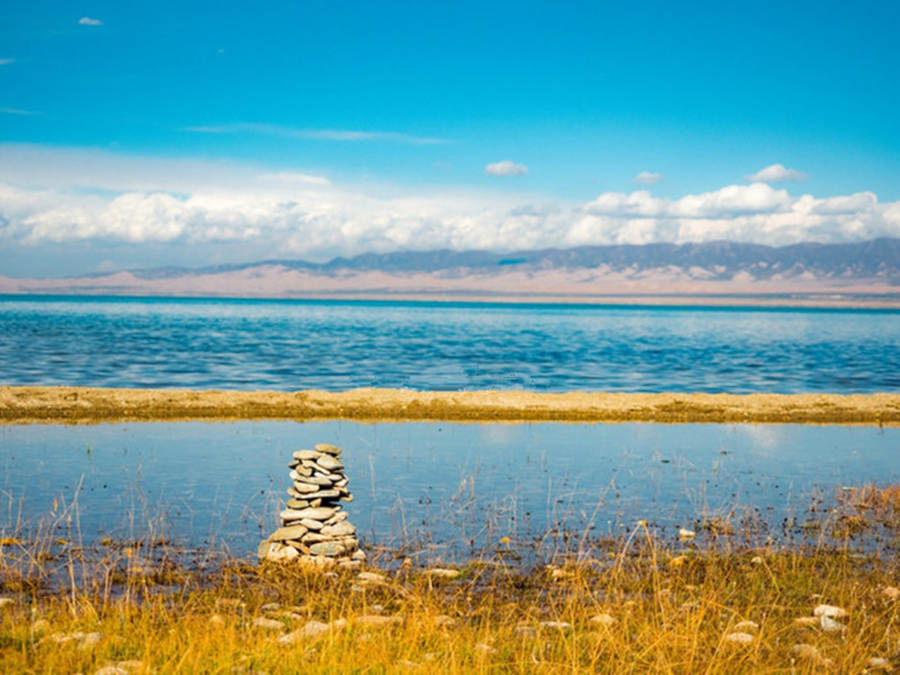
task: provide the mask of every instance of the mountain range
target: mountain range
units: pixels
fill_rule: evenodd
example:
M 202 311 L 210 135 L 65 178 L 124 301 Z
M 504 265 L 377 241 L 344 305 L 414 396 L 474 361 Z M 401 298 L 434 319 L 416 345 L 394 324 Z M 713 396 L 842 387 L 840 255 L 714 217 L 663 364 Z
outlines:
M 633 296 L 833 294 L 900 297 L 900 238 L 883 238 L 864 242 L 831 244 L 809 242 L 777 247 L 729 241 L 703 243 L 588 246 L 507 252 L 438 250 L 370 253 L 318 263 L 302 260 L 272 260 L 192 268 L 168 267 L 127 270 L 59 279 L 20 279 L 0 277 L 0 293 L 85 293 L 159 295 L 213 295 L 263 297 L 432 297 L 557 298 L 586 299 Z

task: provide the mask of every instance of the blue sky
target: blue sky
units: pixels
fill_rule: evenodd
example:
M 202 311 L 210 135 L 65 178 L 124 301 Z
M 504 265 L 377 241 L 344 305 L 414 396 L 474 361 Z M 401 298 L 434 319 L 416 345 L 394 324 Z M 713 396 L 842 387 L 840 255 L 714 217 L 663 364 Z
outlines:
M 363 250 L 438 246 L 516 248 L 516 242 L 566 245 L 729 236 L 778 243 L 804 237 L 835 240 L 900 232 L 892 204 L 900 198 L 900 3 L 565 3 L 281 3 L 59 2 L 8 0 L 0 5 L 0 181 L 0 274 L 48 273 L 39 263 L 74 242 L 84 251 L 66 272 L 136 263 L 149 257 L 197 264 L 280 250 L 311 258 Z M 817 200 L 853 197 L 866 209 L 865 227 L 814 219 L 788 233 L 781 217 L 733 227 L 672 224 L 678 219 L 699 217 L 682 200 L 704 195 L 733 207 L 729 217 L 791 211 L 805 194 Z M 638 206 L 589 206 L 606 195 L 631 195 L 642 190 L 667 203 L 669 222 L 628 228 L 614 219 L 660 219 L 660 205 L 637 196 Z M 214 224 L 224 206 L 208 207 L 213 194 L 233 194 L 242 184 L 244 220 Z M 273 232 L 258 204 L 287 199 L 302 205 Z M 751 190 L 751 175 L 778 163 L 786 169 L 763 177 L 773 194 L 718 194 L 728 186 Z M 148 223 L 113 222 L 122 211 L 114 203 L 134 193 L 144 196 L 124 220 L 155 214 Z M 255 177 L 280 175 L 294 187 L 247 189 Z M 524 210 L 549 215 L 509 225 L 510 214 Z M 491 235 L 479 240 L 464 228 L 473 217 Z M 723 219 L 722 208 L 701 210 L 703 218 Z M 360 224 L 397 220 L 375 232 Z M 837 212 L 817 203 L 802 213 Z M 183 227 L 166 227 L 166 212 Z M 575 222 L 593 208 L 593 222 Z M 315 184 L 324 189 L 317 200 L 309 194 Z M 308 223 L 328 211 L 328 223 Z M 443 223 L 441 213 L 455 209 L 456 215 Z

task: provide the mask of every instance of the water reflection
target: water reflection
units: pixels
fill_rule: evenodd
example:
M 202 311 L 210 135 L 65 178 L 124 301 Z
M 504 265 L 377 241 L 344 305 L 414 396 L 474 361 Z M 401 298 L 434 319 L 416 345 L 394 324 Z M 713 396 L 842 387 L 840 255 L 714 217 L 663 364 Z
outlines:
M 272 530 L 289 482 L 286 465 L 291 451 L 325 441 L 342 445 L 354 501 L 347 506 L 365 545 L 403 545 L 411 554 L 448 560 L 488 547 L 503 538 L 560 546 L 551 533 L 571 533 L 595 540 L 623 535 L 641 518 L 666 537 L 676 537 L 678 528 L 725 520 L 741 532 L 748 523 L 756 540 L 784 541 L 803 532 L 802 525 L 816 499 L 828 502 L 842 486 L 900 481 L 900 430 L 857 427 L 623 424 L 619 425 L 398 423 L 373 425 L 337 421 L 308 423 L 277 422 L 108 424 L 93 426 L 0 426 L 0 462 L 3 468 L 1 527 L 7 534 L 23 522 L 33 528 L 53 512 L 53 503 L 78 501 L 78 535 L 86 544 L 106 536 L 141 538 L 148 528 L 166 528 L 167 535 L 185 547 L 224 547 L 241 556 L 254 550 L 258 539 Z

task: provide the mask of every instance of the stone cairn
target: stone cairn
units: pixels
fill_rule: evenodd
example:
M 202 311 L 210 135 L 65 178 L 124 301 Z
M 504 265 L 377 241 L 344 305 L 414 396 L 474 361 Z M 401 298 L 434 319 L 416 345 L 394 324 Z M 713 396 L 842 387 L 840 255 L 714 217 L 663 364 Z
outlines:
M 347 520 L 349 514 L 341 508 L 339 501 L 352 501 L 353 497 L 347 487 L 348 481 L 340 457 L 341 449 L 333 444 L 316 444 L 314 450 L 300 450 L 293 453 L 290 476 L 294 484 L 288 490 L 287 508 L 280 513 L 282 526 L 259 545 L 259 558 L 272 561 L 286 561 L 295 560 L 327 565 L 335 563 L 348 566 L 360 565 L 366 558 L 365 553 L 359 550 L 355 527 Z

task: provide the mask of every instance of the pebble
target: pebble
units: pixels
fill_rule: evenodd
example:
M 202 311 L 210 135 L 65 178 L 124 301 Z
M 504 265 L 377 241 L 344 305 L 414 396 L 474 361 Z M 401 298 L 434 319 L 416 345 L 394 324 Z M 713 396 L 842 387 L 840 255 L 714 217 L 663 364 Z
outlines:
M 892 586 L 886 586 L 882 591 L 883 595 L 888 599 L 894 601 L 900 599 L 900 589 Z
M 752 633 L 754 634 L 758 632 L 759 628 L 759 624 L 751 620 L 747 620 L 739 622 L 733 627 L 733 631 L 738 632 Z
M 486 654 L 496 654 L 498 650 L 493 647 L 484 643 L 477 643 L 474 647 L 475 650 L 481 653 Z
M 361 572 L 357 575 L 357 579 L 361 582 L 372 583 L 385 583 L 387 580 L 386 576 L 382 574 L 371 572 Z
M 128 675 L 128 670 L 121 668 L 116 665 L 108 665 L 110 666 L 105 666 L 95 671 L 94 670 L 94 675 Z
M 341 453 L 341 449 L 337 446 L 331 444 L 323 443 L 319 443 L 314 446 L 316 451 L 327 454 L 335 456 L 339 455 Z
M 525 624 L 520 624 L 516 626 L 515 631 L 516 635 L 523 637 L 534 638 L 537 634 L 537 630 L 532 626 Z
M 755 638 L 753 634 L 737 631 L 724 635 L 724 641 L 740 644 L 749 644 L 753 642 Z
M 567 622 L 557 621 L 542 621 L 539 625 L 544 628 L 548 628 L 560 630 L 567 630 L 571 628 L 571 624 Z
M 820 626 L 824 632 L 838 632 L 844 629 L 845 625 L 837 621 L 826 615 L 820 615 Z
M 2 608 L 12 604 L 14 604 L 14 600 L 12 598 L 6 597 L 0 597 L 0 608 Z
M 893 670 L 890 662 L 888 659 L 880 657 L 872 657 L 867 662 L 867 668 L 871 670 L 879 670 L 887 672 L 891 672 Z
M 284 628 L 284 624 L 280 621 L 264 617 L 257 617 L 252 623 L 253 627 L 269 630 L 281 630 Z
M 364 615 L 356 618 L 355 622 L 362 625 L 372 627 L 377 627 L 392 624 L 402 623 L 403 619 L 400 615 L 388 615 L 388 616 L 376 614 L 371 615 Z
M 683 540 L 694 539 L 696 536 L 696 532 L 692 530 L 684 528 L 679 528 L 679 538 Z
M 451 579 L 457 578 L 460 574 L 459 570 L 448 569 L 444 568 L 432 568 L 425 573 L 430 576 Z
M 602 613 L 594 616 L 589 619 L 589 622 L 595 624 L 608 627 L 613 625 L 616 623 L 616 619 L 608 613 Z
M 824 604 L 819 604 L 813 611 L 813 615 L 817 617 L 821 617 L 823 616 L 831 618 L 839 618 L 846 617 L 848 613 L 845 609 L 836 606 Z
M 830 659 L 823 658 L 819 650 L 815 646 L 805 643 L 800 643 L 792 646 L 790 651 L 792 655 L 800 659 L 808 661 L 822 666 L 829 667 L 833 664 Z
M 313 620 L 307 622 L 302 628 L 282 636 L 277 640 L 283 644 L 290 644 L 308 638 L 314 638 L 328 632 L 341 630 L 346 627 L 347 623 L 346 619 L 341 618 L 329 623 L 324 623 Z
M 815 617 L 809 616 L 805 616 L 793 619 L 793 625 L 803 627 L 815 626 L 819 624 L 819 620 Z

